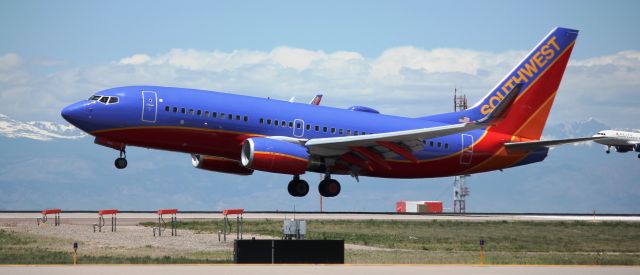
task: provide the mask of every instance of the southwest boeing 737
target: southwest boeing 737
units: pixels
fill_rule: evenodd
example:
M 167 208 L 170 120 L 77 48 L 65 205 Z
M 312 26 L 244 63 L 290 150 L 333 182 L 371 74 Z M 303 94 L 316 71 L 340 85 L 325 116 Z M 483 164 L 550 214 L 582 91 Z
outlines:
M 120 154 L 114 165 L 120 169 L 127 167 L 125 151 L 126 146 L 136 146 L 191 154 L 193 165 L 199 169 L 250 176 L 255 170 L 292 175 L 288 187 L 290 195 L 300 197 L 308 194 L 309 184 L 300 177 L 308 171 L 325 174 L 317 189 L 322 196 L 333 197 L 340 193 L 340 184 L 331 175 L 352 175 L 357 181 L 359 176 L 391 178 L 428 178 L 470 174 L 498 170 L 544 161 L 550 146 L 596 139 L 600 137 L 539 141 L 579 31 L 565 28 L 555 28 L 481 100 L 467 110 L 413 118 L 381 114 L 370 107 L 356 106 L 345 109 L 193 89 L 146 86 L 118 87 L 97 92 L 87 100 L 80 101 L 64 108 L 61 114 L 69 122 L 95 137 L 95 143 L 118 150 Z

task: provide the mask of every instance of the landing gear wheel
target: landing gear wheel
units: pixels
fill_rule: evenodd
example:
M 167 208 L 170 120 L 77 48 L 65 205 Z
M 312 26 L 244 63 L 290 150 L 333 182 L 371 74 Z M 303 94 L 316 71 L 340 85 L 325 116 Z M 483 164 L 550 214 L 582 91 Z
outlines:
M 610 152 L 610 150 L 607 150 L 606 153 L 609 154 Z
M 303 180 L 297 179 L 293 179 L 295 180 L 290 181 L 288 185 L 288 191 L 291 196 L 298 197 L 303 197 L 308 194 L 309 188 L 309 186 L 307 182 Z
M 332 179 L 326 179 L 321 181 L 318 187 L 319 193 L 324 197 L 334 197 L 338 195 L 340 193 L 341 189 L 340 183 L 336 180 Z
M 119 157 L 121 158 L 117 158 L 114 163 L 116 168 L 121 169 L 123 169 L 127 167 L 127 160 L 125 158 Z

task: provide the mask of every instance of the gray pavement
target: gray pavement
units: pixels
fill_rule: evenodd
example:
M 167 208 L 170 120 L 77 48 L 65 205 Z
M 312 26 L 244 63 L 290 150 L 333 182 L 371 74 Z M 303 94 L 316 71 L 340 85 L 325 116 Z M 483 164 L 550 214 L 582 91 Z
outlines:
M 640 274 L 640 267 L 612 266 L 469 266 L 447 265 L 305 265 L 81 265 L 75 266 L 67 265 L 65 266 L 0 266 L 0 274 L 4 275 L 41 274 L 53 275 L 64 274 L 92 274 L 96 275 L 109 274 L 127 275 L 131 274 L 142 275 L 185 274 L 189 275 L 212 274 L 253 274 L 305 275 L 324 274 L 361 274 L 365 275 L 388 274 L 400 275 L 437 274 L 449 274 L 498 275 L 505 274 L 532 275 L 545 274 L 549 275 L 570 274 L 598 274 L 615 275 Z

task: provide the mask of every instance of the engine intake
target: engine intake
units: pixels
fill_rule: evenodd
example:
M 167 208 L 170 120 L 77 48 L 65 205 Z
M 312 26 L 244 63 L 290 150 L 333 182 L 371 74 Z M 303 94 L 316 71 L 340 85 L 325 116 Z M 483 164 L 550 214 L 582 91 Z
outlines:
M 241 165 L 238 161 L 230 159 L 220 157 L 192 154 L 192 163 L 195 168 L 211 171 L 241 175 L 251 175 L 254 171 Z
M 267 138 L 248 138 L 243 144 L 241 156 L 241 163 L 246 168 L 269 172 L 296 175 L 305 173 L 309 165 L 309 154 L 306 147 L 297 144 L 279 140 Z

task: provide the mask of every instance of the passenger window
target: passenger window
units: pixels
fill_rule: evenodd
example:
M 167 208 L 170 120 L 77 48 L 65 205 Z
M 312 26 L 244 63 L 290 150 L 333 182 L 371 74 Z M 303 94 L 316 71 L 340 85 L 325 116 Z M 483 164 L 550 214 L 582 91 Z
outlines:
M 346 131 L 347 135 L 351 135 L 351 130 L 347 129 L 349 130 Z
M 323 132 L 325 132 L 326 133 L 328 129 L 326 126 L 324 127 L 323 128 Z
M 448 143 L 445 143 L 444 148 L 446 149 L 450 148 L 449 147 Z
M 271 125 L 271 119 L 267 119 L 267 124 L 270 125 Z
M 116 97 L 110 97 L 108 102 L 109 104 L 113 104 L 118 102 L 118 98 Z
M 437 146 L 439 149 L 442 145 L 441 142 L 437 142 Z
M 343 129 L 339 129 L 339 135 L 343 135 Z
M 208 118 L 209 118 L 210 114 L 209 111 L 205 111 L 205 117 Z
M 197 110 L 197 115 L 200 116 L 202 115 L 202 111 L 201 110 Z
M 284 121 L 281 121 L 281 125 L 282 127 L 286 127 L 286 121 L 282 120 Z
M 248 116 L 244 116 L 244 122 L 248 122 Z
M 170 107 L 169 106 L 165 106 L 165 111 L 168 112 L 170 111 Z
M 232 114 L 228 114 L 228 116 L 227 114 L 228 120 L 232 120 L 233 119 L 233 115 Z
M 240 115 L 236 115 L 236 120 L 240 121 L 239 120 L 241 119 L 241 116 Z
M 331 133 L 334 134 L 335 134 L 336 130 L 335 128 L 331 128 Z
M 181 112 L 182 114 L 186 114 L 186 108 L 181 108 Z
M 364 135 L 366 135 L 366 132 L 363 131 L 361 134 Z
M 301 129 L 302 127 L 301 123 L 296 123 L 296 127 L 297 129 Z
M 192 115 L 194 114 L 194 110 L 193 109 L 189 109 L 189 114 Z
M 98 100 L 102 103 L 106 104 L 108 102 L 109 98 L 110 97 L 103 97 Z
M 311 125 L 310 124 L 306 124 L 306 130 L 309 131 L 311 127 Z
M 274 124 L 275 126 L 279 126 L 279 121 L 278 120 L 274 120 Z
M 173 112 L 176 113 L 178 109 L 177 107 L 173 107 Z
M 263 124 L 264 123 L 264 119 L 262 118 L 260 118 L 259 121 L 260 124 Z
M 212 112 L 212 116 L 213 118 L 217 118 L 217 112 Z
M 289 128 L 293 128 L 293 122 L 289 122 Z
M 315 131 L 318 132 L 319 131 L 319 127 L 317 124 L 315 127 Z
M 354 131 L 354 135 L 357 136 L 358 136 L 358 131 Z

